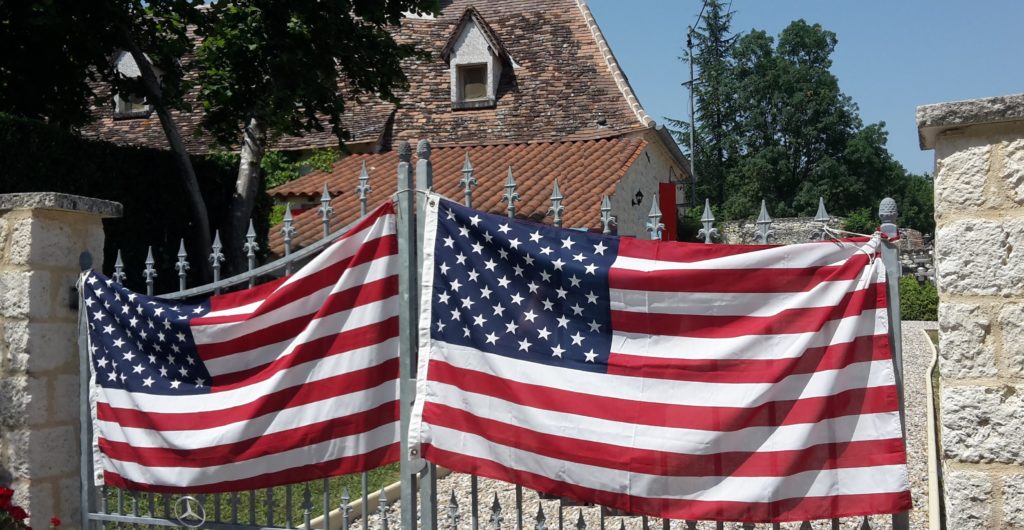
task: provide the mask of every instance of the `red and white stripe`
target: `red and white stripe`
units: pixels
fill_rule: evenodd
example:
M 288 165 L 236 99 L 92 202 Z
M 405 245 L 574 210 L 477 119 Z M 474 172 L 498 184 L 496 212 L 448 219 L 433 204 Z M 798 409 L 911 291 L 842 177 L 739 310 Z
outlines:
M 97 401 L 97 428 L 107 484 L 146 491 L 181 492 L 213 492 L 251 489 L 367 470 L 396 461 L 399 453 L 398 275 L 396 225 L 393 206 L 388 202 L 293 275 L 248 290 L 212 297 L 210 313 L 191 322 L 199 354 L 214 379 L 209 395 L 164 396 L 103 388 Z
M 623 238 L 609 276 L 613 332 L 608 374 L 535 364 L 427 339 L 422 343 L 418 403 L 410 438 L 421 445 L 423 457 L 452 469 L 513 482 L 547 493 L 605 505 L 630 512 L 679 519 L 761 522 L 805 520 L 905 511 L 910 505 L 898 396 L 888 338 L 885 274 L 874 240 L 763 247 L 661 243 Z

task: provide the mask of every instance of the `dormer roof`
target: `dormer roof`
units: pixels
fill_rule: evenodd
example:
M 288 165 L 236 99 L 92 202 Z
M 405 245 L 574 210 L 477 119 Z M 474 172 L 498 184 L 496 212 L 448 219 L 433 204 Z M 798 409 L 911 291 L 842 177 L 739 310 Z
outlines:
M 470 23 L 474 23 L 479 28 L 493 53 L 498 57 L 504 66 L 512 66 L 511 56 L 499 37 L 474 6 L 469 6 L 460 18 L 441 51 L 441 57 L 446 63 L 450 62 L 451 56 L 460 37 Z

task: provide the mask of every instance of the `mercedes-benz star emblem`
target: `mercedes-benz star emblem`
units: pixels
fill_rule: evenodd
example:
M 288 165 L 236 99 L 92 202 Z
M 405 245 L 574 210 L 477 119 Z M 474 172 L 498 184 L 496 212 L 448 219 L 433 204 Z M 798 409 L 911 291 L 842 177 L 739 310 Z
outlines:
M 175 502 L 174 509 L 175 516 L 180 523 L 185 526 L 191 528 L 198 528 L 205 522 L 206 516 L 205 509 L 197 498 L 190 496 L 182 496 Z M 184 504 L 184 511 L 181 510 Z

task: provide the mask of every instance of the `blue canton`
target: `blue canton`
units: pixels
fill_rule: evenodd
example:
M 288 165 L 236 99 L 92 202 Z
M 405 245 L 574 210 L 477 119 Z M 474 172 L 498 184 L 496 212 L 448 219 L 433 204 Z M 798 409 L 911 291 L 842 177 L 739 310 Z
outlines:
M 209 392 L 211 377 L 199 357 L 190 328 L 191 320 L 209 312 L 209 303 L 205 301 L 198 304 L 183 303 L 137 294 L 101 274 L 91 272 L 86 276 L 84 284 L 84 310 L 88 321 L 90 342 L 89 349 L 96 382 L 104 387 L 144 393 L 172 395 L 201 394 Z
M 611 342 L 608 272 L 618 250 L 617 237 L 557 228 L 476 211 L 449 201 L 441 201 L 435 246 L 431 333 L 433 339 L 505 356 L 539 363 L 599 372 L 606 371 Z

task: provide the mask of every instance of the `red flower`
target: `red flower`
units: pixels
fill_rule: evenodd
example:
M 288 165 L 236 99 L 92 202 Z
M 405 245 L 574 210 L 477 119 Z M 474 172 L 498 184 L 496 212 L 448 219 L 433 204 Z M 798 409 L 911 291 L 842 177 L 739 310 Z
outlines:
M 54 527 L 59 527 L 61 523 L 61 520 L 57 517 L 55 516 L 51 518 L 51 526 Z
M 13 506 L 9 511 L 12 517 L 17 521 L 21 521 L 28 517 L 28 513 L 24 509 L 19 506 Z

